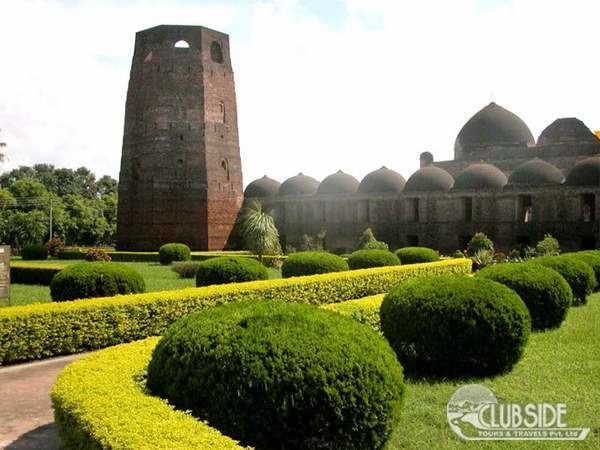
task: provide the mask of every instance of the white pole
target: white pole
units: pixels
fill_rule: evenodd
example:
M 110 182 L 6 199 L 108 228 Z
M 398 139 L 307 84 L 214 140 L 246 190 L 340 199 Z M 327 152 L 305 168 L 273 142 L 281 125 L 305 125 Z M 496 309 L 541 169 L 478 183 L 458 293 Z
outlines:
M 50 198 L 49 220 L 49 240 L 53 238 L 53 207 L 52 198 Z

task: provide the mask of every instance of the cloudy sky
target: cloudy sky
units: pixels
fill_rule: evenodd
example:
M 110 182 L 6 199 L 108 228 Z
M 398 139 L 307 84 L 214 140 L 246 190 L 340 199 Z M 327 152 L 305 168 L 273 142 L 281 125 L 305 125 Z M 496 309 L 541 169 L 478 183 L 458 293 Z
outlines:
M 600 0 L 174 0 L 94 0 L 0 0 L 0 140 L 8 142 L 9 167 L 42 162 L 68 167 L 88 166 L 98 174 L 118 176 L 126 92 L 135 32 L 159 24 L 202 25 L 229 33 L 236 81 L 241 146 L 245 183 L 266 173 L 280 181 L 301 171 L 320 179 L 340 169 L 359 178 L 384 164 L 408 177 L 418 166 L 418 153 L 428 150 L 439 160 L 452 158 L 454 140 L 463 123 L 475 112 L 493 100 L 525 119 L 536 138 L 545 126 L 558 117 L 578 117 L 593 129 L 600 129 L 600 52 L 599 48 Z

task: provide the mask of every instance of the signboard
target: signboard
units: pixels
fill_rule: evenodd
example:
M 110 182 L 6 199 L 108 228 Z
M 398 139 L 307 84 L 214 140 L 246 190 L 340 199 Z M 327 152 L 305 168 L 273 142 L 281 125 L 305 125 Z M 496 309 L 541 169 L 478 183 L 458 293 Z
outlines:
M 10 293 L 10 246 L 0 246 L 0 298 L 8 298 Z

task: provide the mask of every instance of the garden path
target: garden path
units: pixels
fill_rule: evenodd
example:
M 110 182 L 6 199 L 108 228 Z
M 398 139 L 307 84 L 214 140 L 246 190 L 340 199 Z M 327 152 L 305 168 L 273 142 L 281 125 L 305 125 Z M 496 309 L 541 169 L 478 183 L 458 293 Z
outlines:
M 13 450 L 58 449 L 60 442 L 54 422 L 49 394 L 52 386 L 58 374 L 64 366 L 83 355 L 78 354 L 0 368 L 0 448 Z

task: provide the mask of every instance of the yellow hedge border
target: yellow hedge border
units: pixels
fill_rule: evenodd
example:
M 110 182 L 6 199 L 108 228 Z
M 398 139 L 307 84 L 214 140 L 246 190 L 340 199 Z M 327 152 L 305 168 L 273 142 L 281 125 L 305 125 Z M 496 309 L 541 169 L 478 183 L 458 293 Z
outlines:
M 327 304 L 322 306 L 323 308 L 331 310 L 350 317 L 359 322 L 370 326 L 376 331 L 380 332 L 380 309 L 385 293 L 354 300 L 350 300 L 338 303 Z
M 187 413 L 174 410 L 165 400 L 149 395 L 145 390 L 145 373 L 158 338 L 149 338 L 144 340 L 117 346 L 99 351 L 67 366 L 60 374 L 51 392 L 56 425 L 65 448 L 132 449 L 190 449 L 239 450 L 243 448 L 235 441 Z
M 403 266 L 391 266 L 284 279 L 268 280 L 159 292 L 55 303 L 37 304 L 0 308 L 0 364 L 74 353 L 101 348 L 161 334 L 172 323 L 180 317 L 205 308 L 244 299 L 270 299 L 319 305 L 329 303 L 335 303 L 387 292 L 396 283 L 415 277 L 440 274 L 463 274 L 471 272 L 471 261 L 466 258 Z

